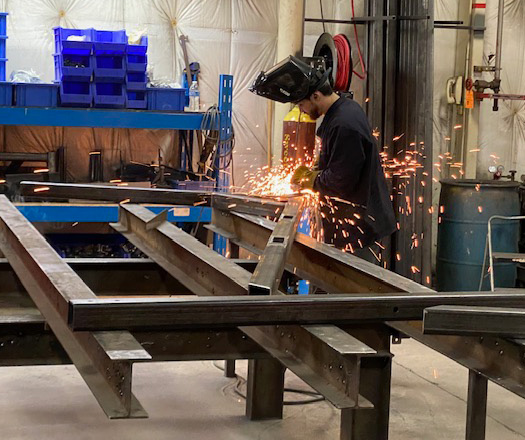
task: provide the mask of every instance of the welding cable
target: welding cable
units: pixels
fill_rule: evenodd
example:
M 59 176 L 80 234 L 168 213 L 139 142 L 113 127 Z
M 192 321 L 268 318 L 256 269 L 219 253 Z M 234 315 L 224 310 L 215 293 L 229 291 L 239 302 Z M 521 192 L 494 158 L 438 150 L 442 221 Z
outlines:
M 363 80 L 367 77 L 366 67 L 363 60 L 362 52 L 360 46 L 356 23 L 354 22 L 353 27 L 354 25 L 354 32 L 356 43 L 359 59 L 361 65 L 362 73 L 358 73 L 354 68 L 353 72 L 356 76 L 362 80 Z M 351 0 L 352 19 L 356 18 L 355 17 L 355 13 L 354 0 Z
M 311 397 L 310 399 L 300 400 L 286 400 L 282 403 L 289 406 L 311 404 L 323 401 L 325 400 L 324 396 L 323 396 L 315 391 L 303 390 L 285 387 L 284 392 L 303 395 Z M 241 388 L 246 385 L 246 379 L 236 374 L 234 386 L 233 390 L 240 398 L 246 399 L 246 395 Z M 219 365 L 215 362 L 211 362 L 218 370 L 224 371 L 224 368 Z
M 337 72 L 334 86 L 337 91 L 347 92 L 349 88 L 351 63 L 351 50 L 350 43 L 344 35 L 340 34 L 333 37 L 337 52 Z

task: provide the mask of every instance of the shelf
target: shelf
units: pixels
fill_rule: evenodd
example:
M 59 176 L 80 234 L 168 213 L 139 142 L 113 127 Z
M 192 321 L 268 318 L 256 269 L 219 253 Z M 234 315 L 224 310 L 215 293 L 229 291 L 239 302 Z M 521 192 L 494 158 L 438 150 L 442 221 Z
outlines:
M 493 254 L 493 258 L 497 260 L 504 260 L 523 263 L 524 261 L 525 263 L 525 254 L 523 253 L 510 253 L 498 252 L 494 252 Z
M 62 204 L 20 203 L 15 205 L 20 212 L 31 222 L 36 223 L 40 222 L 91 223 L 109 223 L 118 221 L 118 211 L 119 205 L 115 204 L 100 204 L 96 205 L 80 204 Z M 169 208 L 168 221 L 180 223 L 185 222 L 200 222 L 207 223 L 211 221 L 211 208 L 206 207 L 170 206 L 155 206 L 143 205 L 157 214 Z
M 118 128 L 160 129 L 183 130 L 196 130 L 200 129 L 203 117 L 203 113 L 176 113 L 149 111 L 92 109 L 58 108 L 5 107 L 0 107 L 0 125 L 50 126 L 63 127 L 95 127 Z

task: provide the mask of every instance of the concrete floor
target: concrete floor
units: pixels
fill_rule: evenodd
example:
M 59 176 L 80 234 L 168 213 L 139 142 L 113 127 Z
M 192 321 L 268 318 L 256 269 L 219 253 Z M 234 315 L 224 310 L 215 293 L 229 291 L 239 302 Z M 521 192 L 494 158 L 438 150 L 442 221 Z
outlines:
M 133 390 L 150 415 L 150 419 L 134 420 L 107 420 L 75 369 L 70 366 L 0 368 L 0 438 L 12 440 L 20 439 L 87 440 L 113 439 L 148 440 L 243 440 L 247 439 L 338 440 L 339 413 L 325 402 L 304 406 L 286 406 L 284 421 L 250 422 L 244 418 L 244 401 L 233 392 L 234 380 L 225 378 L 210 362 L 192 362 L 135 365 Z M 404 341 L 402 345 L 393 347 L 394 355 L 390 440 L 451 440 L 464 438 L 467 371 L 451 361 L 413 341 Z M 512 440 L 525 439 L 525 399 L 521 399 L 497 386 L 490 386 L 487 432 L 487 440 Z M 305 386 L 296 378 L 288 373 L 287 385 L 298 387 Z M 240 363 L 237 373 L 245 375 L 245 363 Z

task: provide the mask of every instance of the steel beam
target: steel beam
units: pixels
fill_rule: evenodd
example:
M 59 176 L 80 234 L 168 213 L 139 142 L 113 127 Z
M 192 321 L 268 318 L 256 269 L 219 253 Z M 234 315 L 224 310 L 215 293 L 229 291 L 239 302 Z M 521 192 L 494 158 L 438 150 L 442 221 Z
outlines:
M 132 203 L 180 205 L 214 206 L 224 210 L 273 217 L 278 216 L 284 207 L 284 203 L 270 199 L 265 199 L 243 195 L 236 195 L 219 193 L 153 188 L 143 188 L 124 186 L 116 186 L 97 184 L 82 184 L 24 181 L 20 183 L 20 191 L 23 196 L 49 200 L 75 199 L 97 201 L 110 201 L 119 203 L 125 200 Z
M 303 198 L 298 200 L 294 200 L 287 203 L 269 239 L 250 281 L 249 288 L 250 295 L 273 295 L 278 294 L 278 290 L 285 267 L 286 261 L 290 253 L 296 235 L 297 227 L 302 215 Z
M 165 215 L 161 214 L 157 216 L 145 208 L 137 205 L 126 204 L 121 206 L 119 216 L 119 222 L 110 225 L 120 233 L 196 295 L 204 296 L 211 295 L 229 296 L 246 294 L 246 271 L 231 261 L 212 251 L 206 246 L 190 235 L 171 224 L 165 221 Z
M 311 280 L 325 280 L 323 289 L 329 292 L 399 292 L 436 294 L 432 290 L 392 272 L 331 248 L 310 238 L 298 233 L 289 258 L 290 269 L 299 275 Z M 422 329 L 422 322 L 396 321 L 387 323 L 394 330 L 402 333 L 439 352 L 466 367 L 482 374 L 486 378 L 520 396 L 525 397 L 525 370 L 522 363 L 525 358 L 525 341 L 483 337 L 479 338 L 454 336 L 424 335 Z M 246 249 L 260 252 L 271 233 L 272 222 L 240 214 L 224 213 L 214 211 L 213 223 L 216 228 L 231 236 L 235 243 Z M 503 363 L 501 356 L 506 356 Z
M 21 195 L 31 197 L 47 199 L 77 199 L 84 200 L 121 202 L 128 199 L 131 203 L 144 203 L 178 205 L 185 205 L 204 204 L 209 200 L 211 193 L 192 191 L 188 191 L 169 189 L 145 188 L 118 186 L 95 184 L 74 184 L 70 183 L 38 182 L 24 181 L 20 183 Z M 43 191 L 34 191 L 45 187 L 50 188 Z
M 3 194 L 0 198 L 0 249 L 6 257 L 34 302 L 45 317 L 47 322 L 109 418 L 145 417 L 146 413 L 131 391 L 132 361 L 147 360 L 151 357 L 128 332 L 74 333 L 67 327 L 68 301 L 72 299 L 95 298 L 95 296 L 76 274 L 61 259 L 34 227 L 25 219 Z
M 437 306 L 426 309 L 424 313 L 424 325 L 423 330 L 425 334 L 459 335 L 472 336 L 486 335 L 489 336 L 519 338 L 525 338 L 525 309 L 511 308 L 513 309 L 506 309 L 501 307 L 508 307 L 504 304 L 493 304 L 498 307 L 483 307 L 483 303 L 478 306 L 474 305 L 470 307 L 464 306 Z
M 406 278 L 349 254 L 341 251 L 318 241 L 301 233 L 297 233 L 288 261 L 287 269 L 330 293 L 386 293 L 407 291 L 414 283 Z M 213 210 L 211 230 L 228 238 L 235 243 L 255 253 L 261 253 L 265 247 L 276 223 L 265 219 L 244 214 Z M 419 292 L 432 292 L 434 291 L 419 285 Z
M 268 359 L 269 355 L 258 345 L 236 328 L 217 330 L 191 330 L 164 332 L 134 332 L 133 335 L 142 346 L 147 347 L 152 362 L 236 359 Z M 16 307 L 0 308 L 0 366 L 52 365 L 72 363 L 70 359 L 53 333 L 46 324 L 45 319 L 35 307 Z
M 257 197 L 253 197 L 245 195 L 235 194 L 213 193 L 211 196 L 211 207 L 225 211 L 238 212 L 274 218 L 279 216 L 284 209 L 285 203 L 272 199 L 265 199 Z
M 497 384 L 520 396 L 525 398 L 525 371 L 523 367 L 525 358 L 525 341 L 481 336 L 480 337 L 434 335 L 423 335 L 422 321 L 401 322 L 388 322 L 389 326 L 457 362 L 463 366 L 480 374 Z
M 135 245 L 186 285 L 191 286 L 191 290 L 202 295 L 219 295 L 230 294 L 247 295 L 251 274 L 215 252 L 194 238 L 184 233 L 173 225 L 155 216 L 148 210 L 140 206 L 124 205 L 121 209 L 120 222 L 113 226 L 123 233 Z M 283 330 L 274 326 L 242 326 L 241 331 L 256 342 L 286 367 L 295 373 L 339 408 L 354 408 L 371 406 L 366 400 L 355 395 L 357 387 L 347 385 L 347 378 L 352 378 L 352 384 L 359 380 L 354 370 L 363 353 L 343 353 L 330 346 L 330 341 L 337 340 L 338 346 L 345 346 L 345 342 L 352 337 L 342 330 L 334 328 L 330 336 L 312 333 L 312 329 L 299 326 L 291 326 Z M 323 369 L 329 364 L 337 365 L 337 369 Z
M 202 328 L 213 328 L 241 326 L 307 324 L 330 324 L 339 325 L 355 323 L 414 320 L 422 320 L 425 309 L 427 318 L 433 310 L 441 311 L 441 307 L 432 307 L 437 305 L 498 305 L 510 307 L 517 307 L 525 303 L 525 289 L 521 292 L 462 292 L 427 294 L 309 295 L 243 296 L 196 297 L 150 298 L 74 299 L 70 301 L 69 324 L 73 330 L 94 330 Z M 432 330 L 444 328 L 439 321 L 432 321 Z M 447 318 L 449 314 L 435 313 L 438 319 Z M 520 309 L 516 315 L 522 320 L 524 312 Z M 483 333 L 483 322 L 476 327 Z M 456 310 L 451 306 L 446 306 L 444 310 Z M 512 310 L 507 309 L 506 313 L 512 316 Z M 469 321 L 461 325 L 468 327 Z M 471 308 L 465 308 L 469 313 Z M 511 326 L 511 331 L 517 331 Z

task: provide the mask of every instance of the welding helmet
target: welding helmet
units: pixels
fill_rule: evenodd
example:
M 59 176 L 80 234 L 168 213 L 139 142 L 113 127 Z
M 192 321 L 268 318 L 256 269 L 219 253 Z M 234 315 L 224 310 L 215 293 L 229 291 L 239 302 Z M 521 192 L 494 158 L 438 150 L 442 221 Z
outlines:
M 283 103 L 296 103 L 309 97 L 329 80 L 330 69 L 323 73 L 322 70 L 313 67 L 296 57 L 290 56 L 276 65 L 266 72 L 261 72 L 252 85 L 249 90 L 253 93 L 271 100 Z

